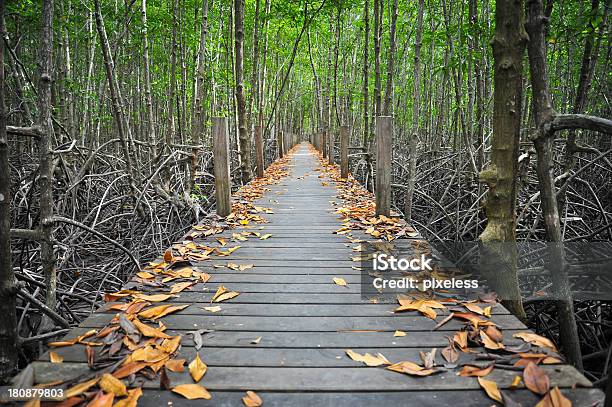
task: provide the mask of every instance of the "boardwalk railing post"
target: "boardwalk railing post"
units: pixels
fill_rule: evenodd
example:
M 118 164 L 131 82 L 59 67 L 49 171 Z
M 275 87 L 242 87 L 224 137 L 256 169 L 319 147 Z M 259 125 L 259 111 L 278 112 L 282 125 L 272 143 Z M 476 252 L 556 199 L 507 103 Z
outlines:
M 212 128 L 213 142 L 213 152 L 214 166 L 216 206 L 218 215 L 223 217 L 228 216 L 231 212 L 230 192 L 231 194 L 230 180 L 229 145 L 228 119 L 224 117 L 216 117 L 212 119 L 213 123 Z
M 392 139 L 393 129 L 392 117 L 388 116 L 378 116 L 376 119 L 376 207 L 376 215 L 382 215 L 389 216 L 390 211 L 391 175 Z
M 283 132 L 283 155 L 286 155 L 288 151 L 291 147 L 289 144 L 289 133 L 284 131 Z
M 349 128 L 345 125 L 340 127 L 340 155 L 341 179 L 348 179 L 348 168 L 349 164 L 348 155 L 349 133 Z
M 334 147 L 335 139 L 333 131 L 329 131 L 328 134 L 328 154 L 329 164 L 334 164 Z
M 277 142 L 278 154 L 279 158 L 282 158 L 284 155 L 284 151 L 283 134 L 282 130 L 278 129 L 277 132 L 276 137 L 277 135 Z
M 262 128 L 259 124 L 255 128 L 255 142 L 256 152 L 257 174 L 258 179 L 264 177 L 264 154 L 263 143 Z
M 323 154 L 323 158 L 327 158 L 328 153 L 327 148 L 328 138 L 327 129 L 324 129 L 322 132 L 322 143 L 321 150 Z

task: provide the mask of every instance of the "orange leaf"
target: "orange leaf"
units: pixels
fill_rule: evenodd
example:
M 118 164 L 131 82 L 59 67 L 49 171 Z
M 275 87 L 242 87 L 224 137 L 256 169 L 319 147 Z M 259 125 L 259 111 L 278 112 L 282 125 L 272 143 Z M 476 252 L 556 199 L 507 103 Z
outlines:
M 200 381 L 207 371 L 207 367 L 205 363 L 201 360 L 198 352 L 195 359 L 189 364 L 189 371 L 193 379 L 196 383 Z
M 211 395 L 203 386 L 196 384 L 184 384 L 172 388 L 172 391 L 183 396 L 188 399 L 211 399 Z
M 550 381 L 548 377 L 545 372 L 534 363 L 528 363 L 523 372 L 523 380 L 527 388 L 533 392 L 537 394 L 543 395 L 547 393 L 550 387 Z
M 477 378 L 479 384 L 485 391 L 488 396 L 492 399 L 498 402 L 503 404 L 502 397 L 497 385 L 494 381 L 487 380 L 480 377 Z
M 172 337 L 158 329 L 152 327 L 143 323 L 136 318 L 134 318 L 133 323 L 136 328 L 145 336 L 151 337 L 168 339 Z
M 126 396 L 128 395 L 126 387 L 124 383 L 120 380 L 110 374 L 107 373 L 102 376 L 98 385 L 103 390 L 108 393 L 116 394 L 114 395 L 118 396 Z
M 262 400 L 255 392 L 251 391 L 247 391 L 246 394 L 247 395 L 242 398 L 243 403 L 248 407 L 259 407 L 263 405 L 263 401 Z

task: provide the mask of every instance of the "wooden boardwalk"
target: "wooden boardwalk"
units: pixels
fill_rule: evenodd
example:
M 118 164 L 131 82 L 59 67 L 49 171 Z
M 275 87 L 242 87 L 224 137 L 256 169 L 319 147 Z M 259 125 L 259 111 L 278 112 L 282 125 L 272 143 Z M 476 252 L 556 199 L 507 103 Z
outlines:
M 361 298 L 359 271 L 354 269 L 352 246 L 345 236 L 332 233 L 341 225 L 332 202 L 337 201 L 334 183 L 323 184 L 318 172 L 319 162 L 306 145 L 301 143 L 292 156 L 290 175 L 271 187 L 255 204 L 271 208 L 274 213 L 264 215 L 270 223 L 234 229 L 196 241 L 218 246 L 217 237 L 231 238 L 232 234 L 244 230 L 273 234 L 268 240 L 250 239 L 240 243 L 241 248 L 226 257 L 203 261 L 193 265 L 213 276 L 206 284 L 198 284 L 169 301 L 191 306 L 161 319 L 170 335 L 183 334 L 179 357 L 191 362 L 196 354 L 193 338 L 188 332 L 200 329 L 213 331 L 202 335 L 203 345 L 199 353 L 209 369 L 200 383 L 212 393 L 211 400 L 189 400 L 159 387 L 159 378 L 144 382 L 144 393 L 137 404 L 146 406 L 189 405 L 240 406 L 246 390 L 256 391 L 267 406 L 375 406 L 379 405 L 452 406 L 488 406 L 495 404 L 480 387 L 475 377 L 461 377 L 456 374 L 464 363 L 474 359 L 473 353 L 461 353 L 457 366 L 448 365 L 438 353 L 436 361 L 441 373 L 425 377 L 410 376 L 387 370 L 383 367 L 369 367 L 346 356 L 347 348 L 362 353 L 381 353 L 393 363 L 406 360 L 420 363 L 419 352 L 448 346 L 448 339 L 464 325 L 454 319 L 433 332 L 436 322 L 416 313 L 394 314 L 394 304 L 371 303 Z M 35 384 L 86 376 L 89 372 L 84 345 L 75 345 L 52 349 L 65 360 L 61 364 L 50 364 L 48 352 L 33 364 Z M 559 386 L 576 406 L 593 406 L 603 397 L 581 374 L 565 364 L 542 366 L 550 378 L 552 386 Z M 498 305 L 494 309 L 493 321 L 503 329 L 506 346 L 523 344 L 521 340 L 512 338 L 513 333 L 527 330 L 524 325 Z M 73 338 L 94 328 L 99 329 L 108 324 L 116 313 L 106 307 L 89 317 L 65 338 Z M 496 368 L 485 379 L 494 380 L 505 394 L 518 371 Z M 241 293 L 237 297 L 221 303 L 210 304 L 211 297 L 220 285 Z M 526 406 L 533 405 L 541 398 L 524 389 L 507 392 L 512 398 Z M 244 271 L 210 267 L 229 262 L 254 264 L 253 268 Z M 186 370 L 182 373 L 168 373 L 172 386 L 193 381 Z M 346 287 L 334 284 L 333 277 L 341 277 L 348 283 Z M 220 312 L 208 312 L 202 307 L 221 306 Z M 395 330 L 406 331 L 406 336 L 394 337 Z M 354 237 L 367 237 L 362 232 L 353 232 Z M 96 359 L 101 348 L 96 346 Z

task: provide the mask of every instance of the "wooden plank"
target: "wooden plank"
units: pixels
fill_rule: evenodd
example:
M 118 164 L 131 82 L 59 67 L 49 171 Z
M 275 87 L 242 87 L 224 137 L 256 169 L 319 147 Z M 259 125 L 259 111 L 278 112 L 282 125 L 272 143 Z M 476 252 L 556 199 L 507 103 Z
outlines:
M 414 377 L 378 368 L 357 367 L 327 368 L 256 367 L 217 367 L 206 372 L 205 386 L 211 391 L 224 390 L 283 391 L 379 391 L 426 390 L 433 391 L 458 389 L 477 390 L 480 386 L 475 378 L 457 376 L 454 369 L 435 375 L 424 377 Z M 38 361 L 32 363 L 35 384 L 79 378 L 90 371 L 86 363 L 66 363 L 56 364 Z M 567 388 L 575 386 L 590 387 L 591 383 L 571 366 L 549 366 L 541 366 L 549 377 L 552 385 Z M 501 389 L 508 389 L 516 372 L 499 369 L 494 369 L 486 378 L 496 382 Z M 173 386 L 194 382 L 186 370 L 182 373 L 167 372 Z M 143 384 L 144 389 L 159 388 L 159 381 L 147 381 Z
M 370 330 L 394 332 L 395 330 L 414 331 L 429 331 L 435 327 L 436 322 L 422 316 L 394 315 L 386 318 L 374 317 L 363 317 L 357 318 L 308 316 L 304 317 L 252 316 L 218 316 L 212 315 L 199 316 L 169 315 L 163 318 L 164 324 L 170 329 L 206 329 L 230 331 L 261 331 L 330 332 L 364 330 Z M 83 327 L 100 328 L 109 323 L 112 318 L 111 314 L 95 313 L 79 325 Z M 495 322 L 501 329 L 527 329 L 524 325 L 514 317 L 507 315 L 500 315 L 495 318 Z M 465 325 L 454 318 L 442 327 L 444 331 L 457 331 Z
M 403 406 L 407 405 L 423 407 L 436 407 L 445 406 L 462 407 L 489 406 L 493 403 L 482 390 L 452 390 L 448 391 L 439 391 L 434 393 L 427 391 L 366 392 L 362 391 L 350 392 L 258 392 L 266 407 L 302 407 L 325 406 L 344 407 L 367 406 L 377 406 L 383 404 L 391 406 Z M 149 389 L 139 400 L 139 406 L 168 406 L 173 405 L 189 407 L 196 406 L 233 407 L 242 405 L 243 392 L 231 392 L 213 391 L 211 400 L 187 400 L 171 392 Z M 576 389 L 561 389 L 564 396 L 570 399 L 574 407 L 591 407 L 603 404 L 603 395 L 599 390 L 578 388 Z M 524 406 L 534 406 L 541 398 L 527 390 L 515 390 L 507 394 L 516 402 Z
M 215 177 L 215 191 L 217 214 L 224 217 L 230 214 L 231 210 L 231 197 L 230 199 L 231 188 L 229 155 L 229 138 L 227 118 L 216 117 L 212 118 L 213 124 L 212 130 L 213 138 L 214 175 Z
M 420 348 L 445 347 L 448 343 L 449 331 L 409 331 L 405 337 L 394 337 L 392 332 L 277 332 L 250 331 L 246 332 L 236 331 L 216 331 L 203 335 L 203 346 L 209 348 L 223 347 L 272 348 L 285 348 L 294 349 L 317 348 L 359 349 L 366 348 Z M 189 327 L 181 330 L 169 329 L 165 331 L 170 335 L 183 334 L 182 346 L 194 347 L 193 337 L 187 333 L 193 329 Z M 523 330 L 504 330 L 505 345 L 521 345 L 524 341 L 511 337 L 515 333 Z M 91 329 L 83 327 L 74 329 L 66 335 L 66 339 L 75 338 Z M 83 352 L 85 347 L 80 344 L 73 347 L 77 353 Z M 251 343 L 254 338 L 263 337 L 257 345 Z M 64 348 L 55 348 L 56 351 Z

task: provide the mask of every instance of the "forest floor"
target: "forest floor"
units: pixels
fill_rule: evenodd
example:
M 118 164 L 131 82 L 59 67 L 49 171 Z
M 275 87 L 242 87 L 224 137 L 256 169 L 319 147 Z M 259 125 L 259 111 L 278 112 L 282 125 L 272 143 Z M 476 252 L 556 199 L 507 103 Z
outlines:
M 21 387 L 40 385 L 63 389 L 66 406 L 91 401 L 102 405 L 150 405 L 281 406 L 294 405 L 342 406 L 395 404 L 475 406 L 514 401 L 528 407 L 542 401 L 544 406 L 559 405 L 567 397 L 576 406 L 594 405 L 604 397 L 578 371 L 564 363 L 551 342 L 531 332 L 490 296 L 474 302 L 448 298 L 442 299 L 402 296 L 392 303 L 363 295 L 359 243 L 381 239 L 421 250 L 428 244 L 398 218 L 375 217 L 372 198 L 354 179 L 340 180 L 337 166 L 329 164 L 305 142 L 294 148 L 288 156 L 273 163 L 263 179 L 255 180 L 235 193 L 232 214 L 211 224 L 197 226 L 161 256 L 138 273 L 121 292 L 106 294 L 107 304 L 58 342 L 49 343 L 50 349 L 16 378 Z

